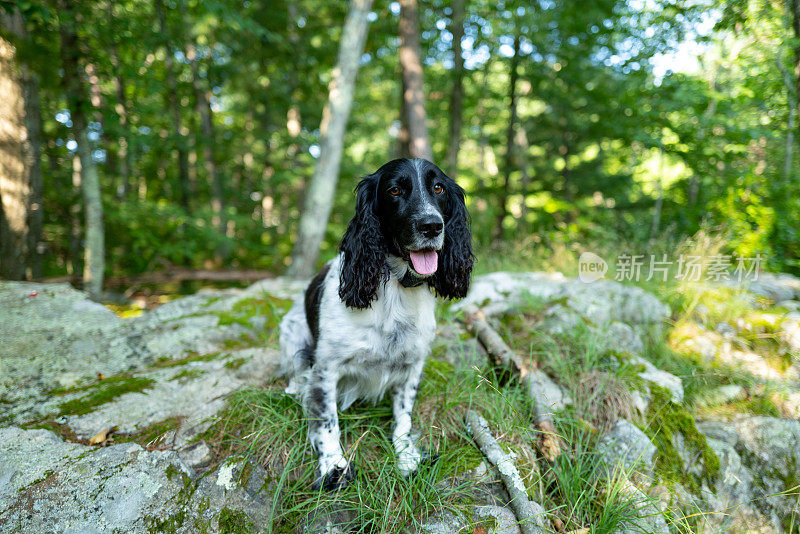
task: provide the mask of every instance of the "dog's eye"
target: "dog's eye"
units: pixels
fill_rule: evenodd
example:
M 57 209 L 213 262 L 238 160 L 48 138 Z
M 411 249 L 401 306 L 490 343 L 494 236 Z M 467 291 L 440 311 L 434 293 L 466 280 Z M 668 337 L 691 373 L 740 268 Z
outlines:
M 443 191 L 443 186 L 440 184 L 435 184 L 433 188 L 434 193 L 437 194 L 441 194 Z
M 399 187 L 395 186 L 389 189 L 389 193 L 393 196 L 399 196 L 401 193 L 401 191 Z

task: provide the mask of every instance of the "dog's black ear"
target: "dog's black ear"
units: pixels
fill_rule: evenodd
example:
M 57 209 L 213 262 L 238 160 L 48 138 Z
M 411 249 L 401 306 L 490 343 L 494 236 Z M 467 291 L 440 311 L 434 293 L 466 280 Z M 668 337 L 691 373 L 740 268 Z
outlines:
M 445 213 L 444 243 L 440 253 L 438 269 L 429 282 L 439 296 L 450 299 L 465 297 L 469 288 L 470 278 L 474 260 L 471 243 L 470 220 L 465 204 L 464 190 L 450 178 L 445 178 L 444 183 L 447 202 Z
M 339 296 L 348 307 L 363 309 L 369 307 L 375 298 L 380 282 L 389 276 L 385 258 L 385 246 L 377 214 L 377 189 L 379 177 L 377 173 L 363 178 L 356 188 L 357 192 L 356 213 L 350 222 L 340 245 L 340 250 L 343 254 L 340 277 Z

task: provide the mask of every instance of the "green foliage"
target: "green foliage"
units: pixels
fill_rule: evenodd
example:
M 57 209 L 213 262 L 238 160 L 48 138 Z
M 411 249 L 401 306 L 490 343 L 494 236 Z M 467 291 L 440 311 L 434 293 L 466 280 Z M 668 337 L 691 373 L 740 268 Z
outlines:
M 544 254 L 509 248 L 502 240 L 527 238 L 527 249 L 543 249 L 567 257 L 583 244 L 623 243 L 644 246 L 692 235 L 704 225 L 719 226 L 729 237 L 723 252 L 745 255 L 766 254 L 771 268 L 797 271 L 800 262 L 798 138 L 789 121 L 795 101 L 791 61 L 792 33 L 781 4 L 704 2 L 684 4 L 658 0 L 644 7 L 617 0 L 581 4 L 557 3 L 535 6 L 514 1 L 501 4 L 472 0 L 466 3 L 463 131 L 458 169 L 448 169 L 466 189 L 483 271 L 508 263 L 508 251 L 537 262 Z M 282 272 L 290 251 L 304 187 L 317 162 L 313 154 L 320 141 L 319 127 L 347 4 L 298 1 L 231 3 L 212 0 L 164 2 L 164 29 L 155 1 L 90 2 L 76 1 L 76 25 L 87 74 L 84 84 L 91 101 L 89 133 L 101 171 L 109 275 L 135 274 L 171 266 L 253 268 Z M 42 112 L 45 272 L 54 275 L 82 272 L 82 212 L 74 165 L 74 135 L 60 77 L 58 30 L 65 15 L 51 2 L 20 4 L 30 37 L 19 43 L 19 56 L 38 76 Z M 322 260 L 332 257 L 352 210 L 355 180 L 399 154 L 400 78 L 397 72 L 398 14 L 395 3 L 375 4 L 348 128 L 334 208 L 322 247 Z M 426 0 L 419 3 L 428 115 L 435 161 L 445 160 L 453 78 L 451 10 L 446 1 Z M 517 113 L 520 133 L 515 159 L 506 159 L 510 41 L 521 34 Z M 656 60 L 696 33 L 701 48 L 700 69 L 665 73 Z M 211 94 L 211 137 L 202 132 L 198 92 Z M 215 196 L 209 150 L 221 185 L 220 212 L 212 208 Z M 655 233 L 650 229 L 658 196 L 664 203 Z M 497 223 L 500 198 L 506 198 L 508 215 Z M 222 215 L 228 224 L 220 231 L 216 219 Z

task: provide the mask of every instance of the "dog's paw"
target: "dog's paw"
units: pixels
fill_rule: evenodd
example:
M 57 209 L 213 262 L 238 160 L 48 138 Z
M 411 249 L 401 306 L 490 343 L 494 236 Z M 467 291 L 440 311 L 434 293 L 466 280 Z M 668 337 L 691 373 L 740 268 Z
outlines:
M 419 472 L 420 468 L 434 465 L 440 457 L 439 454 L 434 453 L 423 448 L 410 457 L 400 458 L 398 461 L 398 466 L 403 476 L 409 478 Z
M 356 477 L 356 468 L 350 462 L 344 467 L 334 467 L 327 472 L 318 477 L 312 486 L 314 490 L 335 491 L 345 487 Z

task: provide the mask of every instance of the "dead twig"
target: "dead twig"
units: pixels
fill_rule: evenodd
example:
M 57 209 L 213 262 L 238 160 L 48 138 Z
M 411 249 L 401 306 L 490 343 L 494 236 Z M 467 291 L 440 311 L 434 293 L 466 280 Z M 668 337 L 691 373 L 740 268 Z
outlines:
M 540 451 L 546 459 L 552 462 L 561 454 L 561 445 L 553 421 L 552 404 L 544 391 L 544 383 L 551 381 L 541 370 L 534 368 L 529 368 L 522 360 L 505 342 L 496 330 L 489 325 L 482 311 L 474 306 L 470 306 L 465 309 L 465 323 L 467 327 L 478 339 L 485 348 L 492 364 L 510 371 L 526 389 L 530 398 L 534 401 L 534 423 L 539 433 L 537 444 Z
M 486 420 L 473 410 L 469 410 L 466 415 L 467 428 L 483 453 L 492 465 L 496 466 L 511 499 L 510 505 L 518 520 L 520 529 L 523 534 L 544 534 L 544 510 L 539 504 L 529 500 L 522 478 L 509 455 L 505 453 L 493 436 Z

